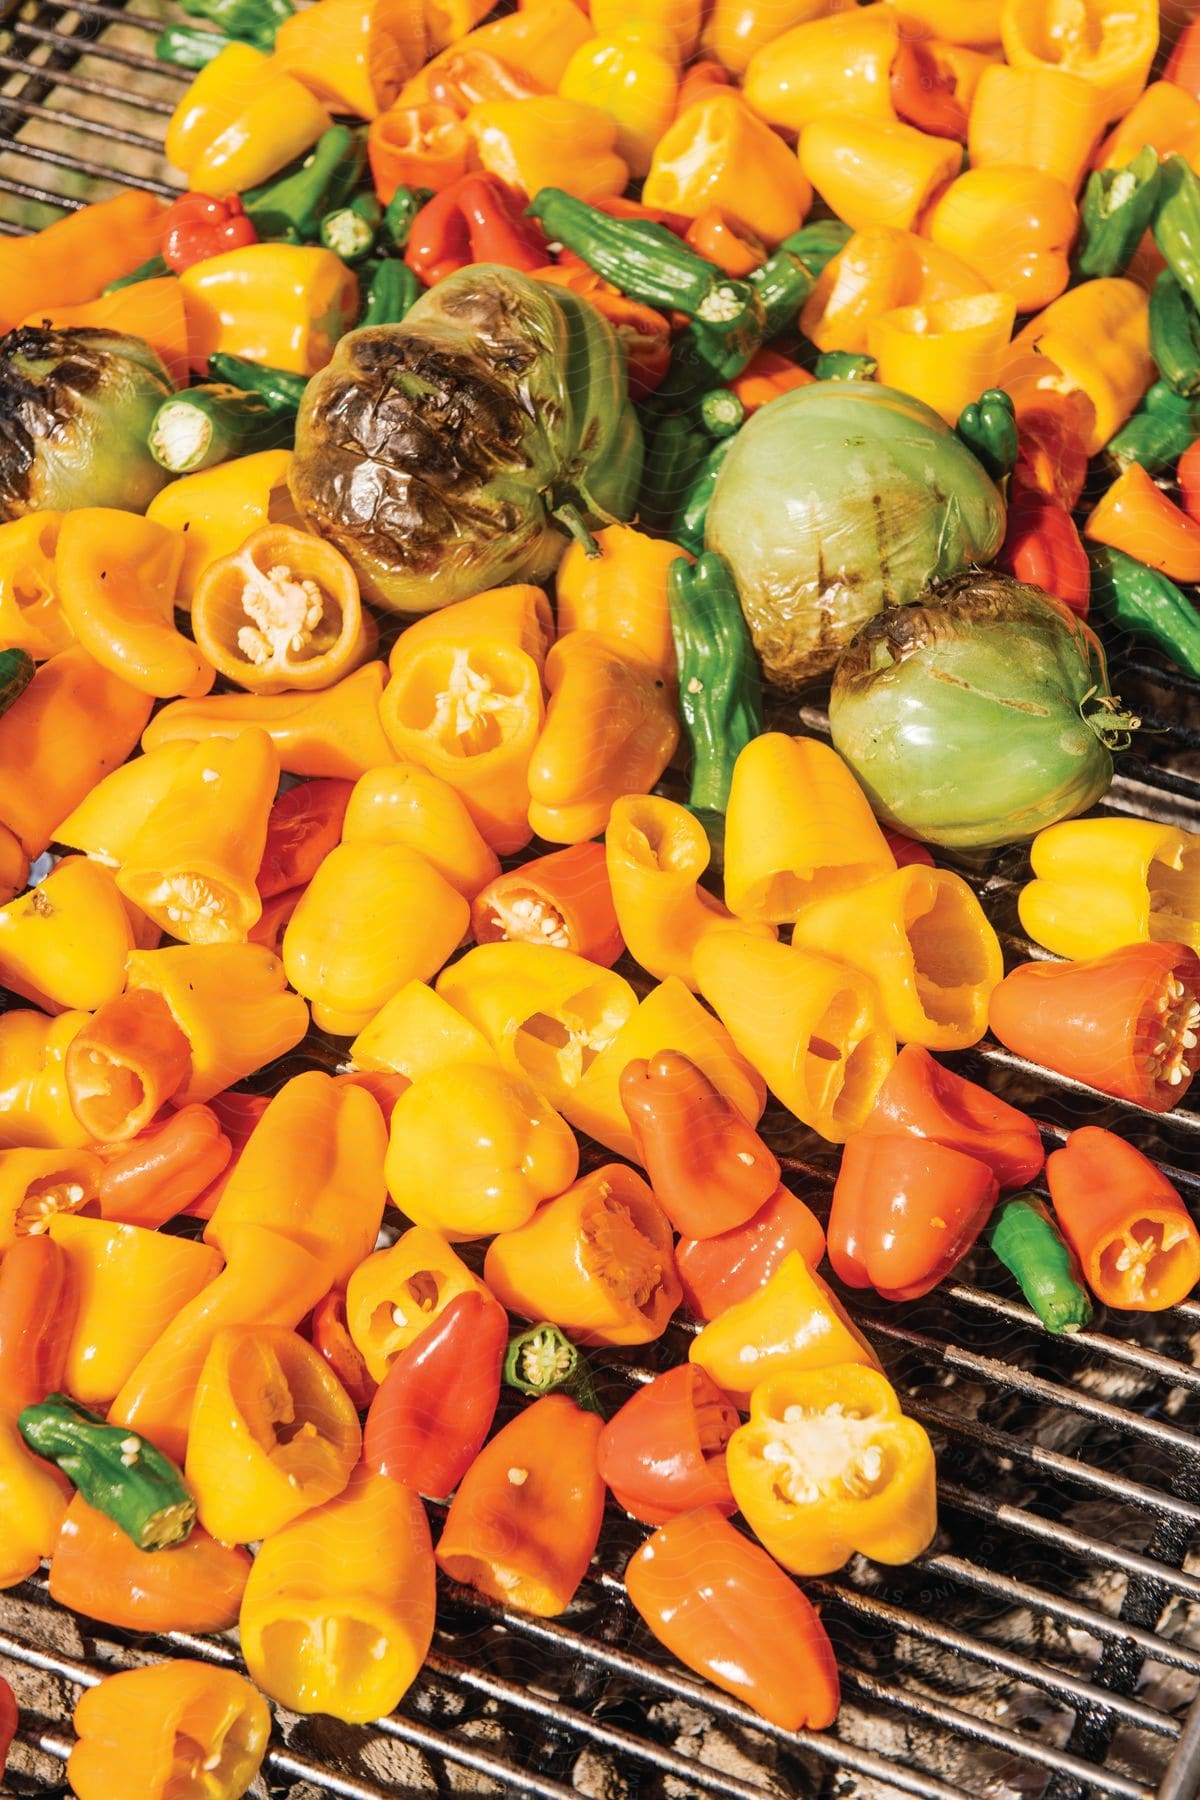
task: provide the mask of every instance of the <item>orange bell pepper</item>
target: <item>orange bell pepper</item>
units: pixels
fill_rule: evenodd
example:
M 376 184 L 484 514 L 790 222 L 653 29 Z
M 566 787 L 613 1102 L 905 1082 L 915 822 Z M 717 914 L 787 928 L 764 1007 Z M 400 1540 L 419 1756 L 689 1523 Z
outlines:
M 578 630 L 599 635 L 621 653 L 631 653 L 668 681 L 675 680 L 676 664 L 666 577 L 673 561 L 686 554 L 674 544 L 653 538 L 631 526 L 616 523 L 593 534 L 598 555 L 589 553 L 581 543 L 570 544 L 558 566 L 556 577 L 557 626 L 560 639 Z
M 93 1138 L 106 1143 L 130 1139 L 146 1128 L 159 1109 L 174 1096 L 191 1072 L 191 1048 L 161 995 L 135 986 L 98 1010 L 73 1040 L 66 1057 L 66 1078 L 72 1111 Z
M 168 1800 L 172 1796 L 205 1794 L 207 1800 L 230 1800 L 247 1792 L 256 1777 L 267 1747 L 272 1722 L 266 1701 L 242 1675 L 198 1661 L 177 1659 L 112 1674 L 82 1695 L 73 1714 L 77 1739 L 69 1758 L 68 1779 L 79 1800 L 105 1800 L 122 1791 L 138 1795 L 140 1800 Z
M 1200 1277 L 1200 1235 L 1176 1189 L 1143 1153 L 1113 1133 L 1093 1126 L 1071 1132 L 1065 1146 L 1048 1157 L 1046 1170 L 1056 1221 L 1080 1262 L 1087 1285 L 1102 1303 L 1121 1310 L 1160 1311 L 1189 1297 Z
M 922 216 L 920 232 L 973 268 L 993 288 L 1012 295 L 1020 312 L 1028 313 L 1047 305 L 1063 293 L 1070 275 L 1069 254 L 1078 226 L 1078 213 L 1068 186 L 1050 174 L 1010 162 L 973 167 L 953 180 Z
M 71 305 L 38 306 L 21 323 L 25 325 L 49 324 L 61 330 L 91 329 L 130 334 L 147 342 L 163 362 L 177 387 L 187 386 L 189 366 L 188 331 L 180 284 L 174 275 L 130 284 L 108 295 Z
M 858 230 L 819 275 L 799 318 L 802 331 L 821 351 L 865 352 L 866 346 L 869 321 L 900 306 L 932 304 L 986 292 L 986 280 L 957 256 L 913 233 L 884 224 Z
M 781 394 L 810 383 L 816 378 L 782 353 L 766 348 L 758 350 L 742 372 L 727 384 L 741 402 L 747 417 Z
M 95 299 L 107 284 L 134 270 L 160 251 L 166 201 L 137 189 L 124 191 L 112 199 L 79 209 L 30 237 L 6 239 L 0 247 L 0 330 L 5 331 L 41 309 L 71 306 Z
M 1140 463 L 1130 463 L 1091 511 L 1083 527 L 1084 536 L 1113 548 L 1177 580 L 1192 583 L 1200 581 L 1200 525 L 1163 493 Z
M 713 206 L 698 214 L 691 222 L 685 240 L 697 253 L 715 264 L 731 277 L 743 279 L 767 260 L 766 248 L 754 233 L 738 225 L 722 207 Z
M 1145 90 L 1127 114 L 1100 145 L 1093 166 L 1103 169 L 1123 169 L 1145 145 L 1153 148 L 1161 161 L 1171 154 L 1179 154 L 1195 169 L 1200 162 L 1200 101 L 1195 94 L 1167 79 L 1153 84 Z
M 125 1532 L 76 1493 L 69 1505 L 51 1555 L 49 1594 L 59 1605 L 91 1619 L 136 1632 L 175 1632 L 206 1633 L 225 1630 L 234 1625 L 252 1561 L 243 1548 L 218 1543 L 197 1523 L 185 1542 L 163 1550 L 141 1551 Z
M 1105 125 L 1106 106 L 1096 85 L 1055 66 L 1013 67 L 1003 63 L 987 63 L 980 76 L 969 118 L 968 151 L 972 168 L 1014 164 L 1035 168 L 1061 181 L 1073 195 L 1077 190 Z
M 368 156 L 375 193 L 385 207 L 400 187 L 426 188 L 438 193 L 463 177 L 475 160 L 473 140 L 455 109 L 431 100 L 409 105 L 397 105 L 380 114 L 371 124 L 367 139 Z

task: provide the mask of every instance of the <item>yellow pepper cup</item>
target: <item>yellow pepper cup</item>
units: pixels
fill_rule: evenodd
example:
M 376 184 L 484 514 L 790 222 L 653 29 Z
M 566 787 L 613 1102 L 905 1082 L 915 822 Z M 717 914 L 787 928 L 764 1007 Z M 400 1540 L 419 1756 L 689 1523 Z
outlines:
M 820 274 L 800 316 L 801 331 L 822 351 L 866 352 L 868 327 L 872 320 L 901 307 L 931 304 L 983 293 L 987 288 L 986 281 L 965 263 L 915 233 L 888 226 L 872 226 L 856 232 Z
M 424 9 L 408 0 L 321 0 L 321 5 L 297 11 L 283 21 L 276 32 L 271 60 L 273 68 L 293 77 L 329 109 L 369 120 L 391 105 L 404 82 L 419 70 L 427 53 Z
M 368 1071 L 392 1070 L 412 1081 L 454 1063 L 496 1064 L 496 1054 L 483 1034 L 426 983 L 411 980 L 392 997 L 351 1044 L 350 1055 L 355 1068 Z
M 1103 95 L 1109 120 L 1119 118 L 1129 110 L 1145 84 L 1159 41 L 1159 0 L 1004 0 L 1001 16 L 1001 39 L 1008 62 L 1016 67 L 1050 65 L 1078 75 L 1094 84 Z
M 498 858 L 477 829 L 460 794 L 437 775 L 416 763 L 388 763 L 363 775 L 354 786 L 344 818 L 342 834 L 343 844 L 401 845 L 423 856 L 452 887 L 469 900 L 501 872 Z
M 872 224 L 911 228 L 938 191 L 960 173 L 962 149 L 955 141 L 932 136 L 897 121 L 854 116 L 822 116 L 804 128 L 798 152 L 804 174 L 838 216 L 856 231 Z
M 875 4 L 838 11 L 797 24 L 773 38 L 754 53 L 745 72 L 744 93 L 748 105 L 769 124 L 797 134 L 814 120 L 826 116 L 894 121 L 895 113 L 890 94 L 890 75 L 901 37 L 897 14 L 889 5 Z
M 798 1251 L 791 1251 L 757 1293 L 726 1308 L 716 1319 L 706 1324 L 692 1342 L 688 1359 L 706 1371 L 742 1410 L 760 1382 L 844 1364 L 878 1367 L 877 1357 L 824 1280 L 810 1268 Z
M 734 89 L 712 91 L 682 111 L 656 146 L 643 192 L 645 203 L 695 218 L 712 207 L 720 208 L 735 226 L 773 245 L 799 229 L 812 203 L 811 179 L 775 132 L 758 117 Z
M 604 112 L 615 124 L 615 151 L 626 163 L 635 178 L 643 178 L 649 170 L 654 150 L 674 118 L 678 85 L 678 53 L 674 38 L 665 28 L 634 22 L 589 40 L 574 53 L 558 85 L 559 95 L 567 100 L 589 103 Z
M 1015 323 L 1016 303 L 1011 294 L 997 292 L 895 309 L 869 322 L 866 347 L 878 364 L 877 378 L 883 385 L 913 396 L 940 413 L 947 423 L 954 426 L 962 409 L 994 384 Z
M 1084 282 L 1059 297 L 1033 319 L 1014 337 L 1006 366 L 1020 372 L 1032 354 L 1046 360 L 1047 372 L 1037 384 L 1058 393 L 1083 392 L 1094 408 L 1094 427 L 1086 445 L 1090 456 L 1100 451 L 1133 411 L 1155 377 L 1155 368 L 1149 352 L 1149 306 L 1147 292 L 1134 281 L 1123 278 L 1101 278 Z M 1005 386 L 1006 370 L 1002 370 L 998 385 Z
M 72 1009 L 92 1010 L 115 998 L 125 987 L 125 961 L 134 944 L 129 918 L 110 871 L 84 857 L 64 857 L 36 887 L 0 908 L 0 983 L 49 1011 Z
M 469 1292 L 489 1293 L 487 1287 L 465 1265 L 442 1234 L 426 1227 L 413 1226 L 390 1247 L 368 1256 L 354 1271 L 347 1284 L 346 1313 L 350 1333 L 373 1378 L 381 1383 L 395 1358 L 425 1330 L 457 1296 Z
M 1042 830 L 1030 848 L 1034 879 L 1021 890 L 1018 901 L 1021 924 L 1032 939 L 1055 954 L 1073 959 L 1090 959 L 1127 945 L 1150 941 L 1184 943 L 1200 951 L 1200 835 L 1140 819 L 1108 818 L 1066 821 Z
M 66 648 L 75 636 L 59 600 L 55 560 L 58 532 L 64 515 L 55 511 L 38 511 L 0 525 L 0 646 L 4 649 L 22 649 L 39 662 Z

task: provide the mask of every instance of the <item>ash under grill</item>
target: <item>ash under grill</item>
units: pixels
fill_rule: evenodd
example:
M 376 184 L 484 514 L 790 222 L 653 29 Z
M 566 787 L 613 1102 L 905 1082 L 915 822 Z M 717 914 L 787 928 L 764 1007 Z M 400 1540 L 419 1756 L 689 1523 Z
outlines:
M 1105 1316 L 1070 1340 L 1046 1337 L 1001 1267 L 982 1251 L 931 1297 L 899 1308 L 851 1295 L 848 1306 L 939 1453 L 941 1531 L 932 1551 L 909 1569 L 889 1570 L 857 1560 L 838 1577 L 804 1584 L 821 1605 L 843 1669 L 845 1706 L 831 1733 L 786 1735 L 672 1667 L 626 1604 L 618 1574 L 642 1529 L 611 1515 L 594 1566 L 570 1614 L 555 1622 L 528 1619 L 441 1580 L 435 1653 L 395 1717 L 364 1729 L 282 1715 L 256 1795 L 357 1800 L 435 1793 L 518 1794 L 536 1800 L 691 1800 L 692 1796 L 953 1800 L 1085 1800 L 1195 1800 L 1200 1774 L 1200 1300 L 1155 1317 Z M 153 60 L 153 36 L 179 14 L 144 0 L 129 10 L 89 1 L 27 0 L 0 20 L 0 232 L 25 231 L 128 180 L 168 194 L 159 139 L 186 78 Z M 0 1596 L 0 1664 L 23 1708 L 7 1792 L 43 1796 L 61 1791 L 76 1694 L 111 1669 L 176 1653 L 237 1665 L 229 1639 L 139 1638 L 62 1614 L 39 1578 Z M 1124 642 L 1111 643 L 1115 684 L 1152 730 L 1122 762 L 1106 808 L 1200 829 L 1200 685 Z M 952 1063 L 1034 1113 L 1052 1146 L 1081 1122 L 1112 1125 L 1161 1162 L 1200 1217 L 1200 1111 L 1150 1117 L 1054 1078 L 994 1046 L 980 1046 Z M 1021 934 L 1014 901 L 1028 864 L 1020 850 L 955 864 L 980 894 L 1010 956 L 1036 954 Z M 792 1187 L 824 1213 L 835 1156 L 776 1109 L 764 1123 Z M 639 1382 L 687 1354 L 688 1328 L 675 1325 L 661 1345 L 596 1358 L 601 1396 L 612 1408 Z M 334 1047 L 316 1037 L 301 1054 L 332 1064 Z M 825 730 L 823 712 L 802 708 L 807 728 Z

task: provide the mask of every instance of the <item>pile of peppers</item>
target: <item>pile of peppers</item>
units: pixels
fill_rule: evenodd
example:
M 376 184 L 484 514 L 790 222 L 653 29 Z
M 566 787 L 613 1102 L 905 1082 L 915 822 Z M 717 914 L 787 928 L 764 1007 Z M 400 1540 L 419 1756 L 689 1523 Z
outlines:
M 556 1617 L 589 1592 L 606 1511 L 646 1528 L 623 1573 L 639 1634 L 783 1731 L 828 1728 L 840 1707 L 835 1650 L 803 1585 L 861 1556 L 891 1566 L 923 1557 L 937 1535 L 935 1451 L 856 1317 L 856 1292 L 902 1307 L 968 1266 L 1011 1290 L 1027 1326 L 1057 1335 L 1183 1302 L 1200 1281 L 1200 1234 L 1181 1195 L 1128 1138 L 1185 1099 L 1200 1064 L 1200 834 L 1127 815 L 1084 816 L 1110 771 L 1061 803 L 1031 735 L 1018 742 L 1033 820 L 998 756 L 963 836 L 962 766 L 920 773 L 933 853 L 762 677 L 788 660 L 739 586 L 742 548 L 759 528 L 730 483 L 768 417 L 902 420 L 979 509 L 956 655 L 983 657 L 970 615 L 987 611 L 1004 730 L 1024 705 L 1015 598 L 1080 718 L 1123 735 L 1088 612 L 1200 677 L 1200 32 L 1148 0 L 1077 0 L 1078 22 L 1051 37 L 1033 0 L 892 0 L 779 8 L 768 0 L 528 0 L 492 19 L 483 0 L 399 7 L 391 0 L 188 0 L 156 52 L 194 77 L 165 134 L 186 191 L 170 203 L 130 190 L 0 248 L 0 990 L 0 1500 L 0 1589 L 47 1565 L 58 1605 L 131 1633 L 238 1631 L 245 1674 L 187 1658 L 110 1676 L 79 1700 L 67 1777 L 79 1798 L 244 1795 L 268 1752 L 270 1705 L 364 1723 L 393 1710 L 422 1670 L 446 1588 L 486 1611 Z M 1047 1147 L 1037 1122 L 949 1062 L 990 1038 L 1070 1085 L 1082 1123 Z M 1015 905 L 1038 959 L 1014 964 L 980 901 L 980 864 L 944 847 L 1032 838 Z M 842 659 L 839 686 L 943 609 L 938 593 L 887 593 L 886 556 L 871 574 L 888 609 Z M 776 1154 L 778 1111 L 839 1155 L 831 1194 Z M 0 1680 L 0 1757 L 22 1765 L 19 1698 Z M 663 1344 L 644 1385 L 609 1350 Z M 919 779 L 900 755 L 889 796 Z

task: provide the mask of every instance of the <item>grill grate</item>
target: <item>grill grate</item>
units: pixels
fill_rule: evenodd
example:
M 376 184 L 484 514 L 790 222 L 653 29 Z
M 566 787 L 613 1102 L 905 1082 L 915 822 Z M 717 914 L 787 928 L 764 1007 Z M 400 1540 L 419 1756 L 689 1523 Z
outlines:
M 370 1800 L 417 1793 L 516 1793 L 545 1800 L 690 1800 L 690 1796 L 838 1796 L 840 1800 L 1040 1796 L 1045 1800 L 1193 1800 L 1200 1788 L 1200 1543 L 1200 1302 L 1154 1318 L 1104 1319 L 1070 1341 L 1048 1340 L 1000 1267 L 982 1254 L 930 1298 L 898 1309 L 853 1296 L 849 1305 L 938 1449 L 942 1527 L 935 1549 L 908 1570 L 855 1562 L 838 1577 L 813 1583 L 845 1672 L 845 1708 L 833 1733 L 786 1735 L 669 1665 L 626 1605 L 618 1573 L 640 1529 L 615 1517 L 607 1523 L 597 1564 L 565 1619 L 531 1620 L 443 1581 L 434 1654 L 396 1716 L 365 1729 L 282 1716 L 258 1794 Z M 153 61 L 152 38 L 174 13 L 150 0 L 129 11 L 92 0 L 27 0 L 0 19 L 0 232 L 23 233 L 127 180 L 169 194 L 158 141 L 185 78 Z M 175 1653 L 236 1665 L 236 1647 L 225 1639 L 141 1638 L 70 1618 L 52 1604 L 41 1576 L 0 1598 L 0 1662 L 24 1706 L 9 1782 L 19 1796 L 59 1790 L 70 1739 L 61 1730 L 79 1690 L 111 1668 Z M 1119 642 L 1111 647 L 1125 697 L 1155 730 L 1156 761 L 1127 755 L 1106 806 L 1200 828 L 1200 685 Z M 1106 1102 L 991 1045 L 953 1061 L 1034 1113 L 1052 1144 L 1081 1121 L 1114 1125 L 1161 1161 L 1200 1211 L 1200 1111 L 1157 1118 Z M 1028 867 L 1020 851 L 956 864 L 984 899 L 1011 956 L 1038 954 L 1020 934 L 1014 898 Z M 835 1157 L 776 1112 L 766 1122 L 791 1184 L 821 1211 L 827 1206 Z M 688 1327 L 675 1325 L 662 1345 L 604 1359 L 599 1384 L 608 1404 L 687 1352 Z M 816 706 L 801 711 L 810 730 L 828 729 Z

